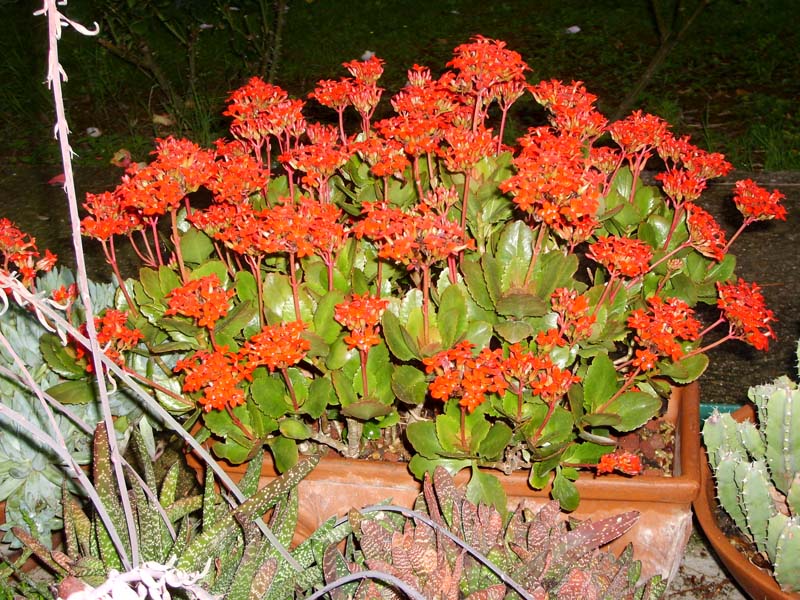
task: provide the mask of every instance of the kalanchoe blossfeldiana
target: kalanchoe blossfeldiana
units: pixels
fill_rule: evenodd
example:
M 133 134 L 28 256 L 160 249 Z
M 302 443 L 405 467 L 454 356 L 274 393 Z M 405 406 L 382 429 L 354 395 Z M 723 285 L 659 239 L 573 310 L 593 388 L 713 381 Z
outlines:
M 596 99 L 580 82 L 527 84 L 528 65 L 502 41 L 478 37 L 458 46 L 446 71 L 438 78 L 423 64 L 410 68 L 407 85 L 390 98 L 394 115 L 374 121 L 384 63 L 377 56 L 344 64 L 350 76 L 319 83 L 311 98 L 330 109 L 332 124 L 306 121 L 303 101 L 255 77 L 230 95 L 231 137 L 207 148 L 174 137 L 158 140 L 150 164 L 131 166 L 115 191 L 87 195 L 84 234 L 98 241 L 120 285 L 114 322 L 129 333 L 114 348 L 138 382 L 152 381 L 155 397 L 172 412 L 198 423 L 216 455 L 239 464 L 266 446 L 281 471 L 291 467 L 305 450 L 323 445 L 349 457 L 368 456 L 404 438 L 411 471 L 419 478 L 436 468 L 527 468 L 533 488 L 552 486 L 565 509 L 576 508 L 579 469 L 596 469 L 603 455 L 615 453 L 615 436 L 637 429 L 660 412 L 671 387 L 695 381 L 708 365 L 707 350 L 732 339 L 767 349 L 774 319 L 757 285 L 737 279 L 730 240 L 701 203 L 708 181 L 732 170 L 726 159 L 673 135 L 664 119 L 638 111 L 612 124 L 597 110 Z M 742 229 L 755 221 L 787 218 L 780 196 L 745 180 L 736 186 L 734 200 L 744 214 Z M 546 108 L 549 124 L 531 128 L 510 147 L 504 129 L 512 103 L 528 90 Z M 125 281 L 116 261 L 121 242 L 130 243 L 142 264 L 136 278 Z M 659 187 L 643 184 L 642 173 L 656 154 L 660 159 Z M 487 485 L 485 502 L 505 504 L 498 485 Z M 703 324 L 701 304 L 717 305 L 720 317 Z M 357 112 L 357 132 L 345 131 L 346 111 Z M 194 206 L 196 189 L 209 192 L 209 206 Z M 359 317 L 356 307 L 368 299 L 376 304 Z M 502 120 L 496 130 L 490 116 L 498 108 Z M 144 337 L 134 349 L 130 345 L 137 331 Z

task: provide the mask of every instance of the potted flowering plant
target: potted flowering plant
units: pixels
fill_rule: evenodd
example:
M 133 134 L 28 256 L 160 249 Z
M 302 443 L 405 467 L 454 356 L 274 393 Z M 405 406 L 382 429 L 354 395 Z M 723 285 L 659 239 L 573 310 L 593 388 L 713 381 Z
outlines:
M 756 285 L 735 279 L 731 243 L 752 221 L 785 217 L 780 194 L 740 181 L 734 200 L 746 218 L 731 240 L 697 202 L 709 180 L 732 169 L 722 155 L 703 151 L 670 133 L 666 121 L 639 112 L 609 125 L 581 83 L 526 83 L 527 64 L 502 42 L 478 37 L 460 46 L 441 77 L 416 64 L 408 73 L 408 85 L 390 99 L 395 115 L 376 121 L 383 61 L 376 57 L 344 64 L 351 77 L 319 82 L 310 98 L 334 111 L 333 125 L 306 122 L 302 101 L 255 77 L 229 96 L 232 137 L 207 150 L 183 139 L 161 139 L 148 166 L 132 165 L 115 191 L 87 195 L 83 234 L 98 241 L 120 284 L 117 305 L 97 320 L 98 333 L 129 375 L 150 386 L 156 398 L 230 463 L 244 463 L 266 445 L 279 472 L 291 467 L 305 448 L 329 447 L 345 457 L 408 453 L 408 468 L 418 478 L 442 465 L 452 472 L 470 469 L 469 497 L 505 508 L 505 491 L 484 466 L 508 472 L 525 469 L 524 488 L 546 489 L 569 510 L 579 505 L 578 471 L 640 473 L 638 458 L 615 448 L 618 434 L 636 430 L 661 413 L 672 389 L 695 381 L 707 366 L 706 350 L 734 338 L 765 350 L 773 318 Z M 514 148 L 505 145 L 504 130 L 511 105 L 528 91 L 546 109 L 550 124 L 529 129 Z M 116 260 L 120 241 L 126 238 L 142 264 L 137 277 L 125 279 Z M 695 313 L 696 304 L 718 305 L 720 318 L 704 326 Z M 80 346 L 52 349 L 60 361 L 85 361 Z M 654 186 L 644 184 L 644 170 L 657 155 L 663 167 Z M 347 134 L 345 114 L 352 107 L 358 117 L 357 131 Z M 684 541 L 690 518 L 687 508 L 680 526 Z M 712 342 L 704 341 L 712 330 L 724 331 Z M 685 494 L 697 492 L 696 475 Z

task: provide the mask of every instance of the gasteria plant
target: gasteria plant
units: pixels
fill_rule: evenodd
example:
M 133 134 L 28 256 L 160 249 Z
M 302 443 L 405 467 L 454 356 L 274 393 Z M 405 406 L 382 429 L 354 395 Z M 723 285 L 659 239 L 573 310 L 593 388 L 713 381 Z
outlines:
M 471 497 L 505 504 L 499 485 L 477 468 L 530 469 L 530 485 L 540 489 L 553 479 L 554 494 L 567 509 L 576 507 L 578 470 L 638 472 L 636 460 L 615 451 L 615 433 L 634 430 L 659 413 L 670 385 L 693 382 L 707 366 L 706 350 L 731 339 L 767 349 L 774 314 L 766 308 L 758 286 L 735 278 L 731 242 L 753 221 L 787 217 L 778 191 L 769 192 L 747 180 L 738 182 L 734 199 L 745 220 L 730 240 L 699 201 L 708 181 L 732 169 L 721 154 L 708 153 L 671 134 L 663 119 L 638 112 L 610 125 L 580 82 L 526 84 L 526 62 L 501 41 L 478 37 L 457 47 L 448 68 L 437 80 L 427 67 L 415 65 L 408 73 L 408 84 L 391 99 L 394 117 L 372 120 L 384 90 L 377 85 L 383 69 L 380 58 L 344 63 L 351 76 L 319 82 L 310 97 L 335 112 L 335 125 L 306 122 L 302 101 L 255 77 L 229 96 L 232 137 L 207 150 L 185 139 L 160 139 L 149 165 L 131 167 L 116 190 L 86 196 L 83 234 L 98 241 L 122 288 L 115 306 L 97 320 L 106 347 L 133 378 L 148 384 L 165 407 L 196 424 L 217 455 L 238 464 L 267 445 L 281 471 L 292 466 L 306 445 L 328 446 L 347 456 L 362 456 L 365 441 L 397 438 L 393 428 L 402 426 L 412 451 L 410 470 L 419 477 L 441 464 L 452 471 L 472 467 Z M 509 107 L 527 91 L 546 109 L 550 124 L 531 128 L 512 149 L 503 142 Z M 142 263 L 137 278 L 125 279 L 116 259 L 121 239 L 127 239 Z M 696 304 L 717 304 L 720 319 L 704 326 L 694 312 Z M 661 188 L 643 183 L 643 173 L 657 155 L 663 170 L 654 177 Z M 360 127 L 348 136 L 343 113 L 355 108 Z M 80 365 L 83 350 L 76 344 L 70 352 Z M 722 328 L 714 342 L 703 342 L 709 332 Z

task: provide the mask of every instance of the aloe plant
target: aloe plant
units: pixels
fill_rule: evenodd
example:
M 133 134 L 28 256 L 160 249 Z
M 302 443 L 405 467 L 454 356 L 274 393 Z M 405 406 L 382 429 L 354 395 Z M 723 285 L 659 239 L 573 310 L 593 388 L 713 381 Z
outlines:
M 750 388 L 749 397 L 757 408 L 757 424 L 750 421 L 738 423 L 728 414 L 714 413 L 704 424 L 703 435 L 714 474 L 719 502 L 738 527 L 753 543 L 759 552 L 769 560 L 776 580 L 785 591 L 800 592 L 800 387 L 787 376 L 782 376 L 771 383 Z M 798 362 L 800 366 L 800 343 L 798 343 Z

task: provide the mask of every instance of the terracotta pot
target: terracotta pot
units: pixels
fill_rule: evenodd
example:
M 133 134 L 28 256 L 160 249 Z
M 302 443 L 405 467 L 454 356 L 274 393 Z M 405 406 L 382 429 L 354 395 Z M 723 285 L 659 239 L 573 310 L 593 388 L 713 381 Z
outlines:
M 652 475 L 637 477 L 610 475 L 595 477 L 588 472 L 582 473 L 577 483 L 581 498 L 580 506 L 572 515 L 580 519 L 597 519 L 631 510 L 640 511 L 640 517 L 636 525 L 624 536 L 611 544 L 611 550 L 619 554 L 628 543 L 633 543 L 635 557 L 642 562 L 642 575 L 647 578 L 658 573 L 670 581 L 677 571 L 692 528 L 692 503 L 699 492 L 699 392 L 697 384 L 675 389 L 670 403 L 678 406 L 676 426 L 676 452 L 673 476 Z M 405 463 L 386 463 L 329 456 L 322 459 L 317 467 L 299 486 L 300 497 L 299 522 L 296 541 L 304 539 L 331 515 L 344 516 L 349 510 L 387 501 L 410 508 L 420 491 L 420 485 L 408 471 Z M 549 501 L 549 489 L 534 491 L 527 484 L 527 473 L 519 472 L 505 477 L 495 470 L 508 495 L 510 507 L 514 508 L 523 500 L 534 508 Z M 260 485 L 264 485 L 276 476 L 271 462 L 264 463 Z M 238 481 L 246 470 L 242 465 L 228 468 L 233 479 Z M 465 483 L 469 474 L 465 470 L 455 481 Z
M 731 575 L 748 595 L 755 600 L 800 600 L 800 594 L 791 594 L 782 591 L 773 577 L 769 572 L 753 564 L 746 555 L 740 552 L 718 526 L 716 516 L 718 508 L 715 484 L 705 449 L 701 446 L 701 491 L 694 503 L 695 514 L 704 533 L 715 552 Z M 754 409 L 752 405 L 746 405 L 731 414 L 736 421 L 754 420 Z

